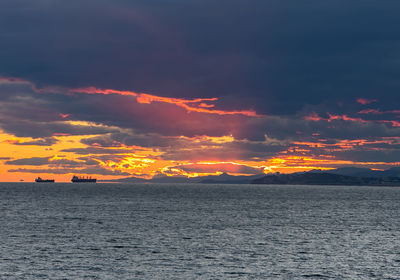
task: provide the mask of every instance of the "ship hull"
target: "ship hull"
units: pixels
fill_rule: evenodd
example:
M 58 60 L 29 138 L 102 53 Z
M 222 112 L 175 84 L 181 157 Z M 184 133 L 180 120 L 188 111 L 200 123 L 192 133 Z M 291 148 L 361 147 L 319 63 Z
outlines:
M 74 180 L 75 179 L 71 180 L 73 183 L 96 183 L 97 180 L 95 179 L 78 179 Z
M 35 180 L 35 182 L 40 183 L 53 183 L 56 181 L 52 180 Z

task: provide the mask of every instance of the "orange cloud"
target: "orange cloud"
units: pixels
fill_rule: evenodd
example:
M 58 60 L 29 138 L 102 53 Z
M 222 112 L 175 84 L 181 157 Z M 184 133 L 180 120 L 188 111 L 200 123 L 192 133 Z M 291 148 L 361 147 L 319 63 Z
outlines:
M 292 151 L 298 152 L 302 150 L 297 147 L 321 148 L 327 151 L 336 151 L 351 150 L 357 147 L 364 146 L 364 150 L 383 150 L 383 148 L 377 148 L 372 145 L 384 144 L 391 145 L 396 145 L 400 144 L 400 137 L 385 137 L 380 140 L 370 140 L 362 139 L 348 140 L 346 139 L 337 141 L 329 144 L 318 142 L 325 139 L 321 139 L 316 142 L 293 142 L 294 148 L 290 148 L 294 150 Z
M 362 110 L 357 113 L 362 114 L 373 114 L 377 115 L 388 114 L 400 114 L 400 110 L 394 110 L 382 111 L 375 109 L 364 109 L 366 110 Z
M 306 119 L 304 120 L 317 122 L 320 121 L 324 121 L 331 122 L 335 120 L 339 120 L 355 122 L 364 123 L 375 123 L 388 124 L 392 126 L 393 127 L 400 127 L 400 121 L 394 120 L 368 120 L 360 118 L 350 117 L 346 114 L 342 115 L 334 115 L 327 112 L 328 118 L 324 118 L 320 116 L 317 113 L 313 112 L 303 118 Z M 357 113 L 362 114 L 372 114 L 376 115 L 387 114 L 396 114 L 400 113 L 400 110 L 385 111 L 383 112 L 373 109 L 367 109 L 359 112 Z
M 382 123 L 386 123 L 390 124 L 394 127 L 400 127 L 400 123 L 399 121 L 387 120 L 378 120 L 375 122 Z
M 59 116 L 64 119 L 70 116 L 70 114 L 65 114 L 59 113 Z
M 374 109 L 364 109 L 366 110 L 362 110 L 357 113 L 362 114 L 381 114 L 383 113 L 378 110 Z
M 365 105 L 376 102 L 377 101 L 376 99 L 372 99 L 358 98 L 356 101 L 361 104 L 364 105 Z
M 335 159 L 334 157 L 330 156 L 321 156 L 317 157 L 313 156 L 305 156 L 286 155 L 270 159 L 265 162 L 266 167 L 264 169 L 264 173 L 272 172 L 291 173 L 295 172 L 308 171 L 316 169 L 323 170 L 330 170 L 338 167 L 349 166 L 361 166 L 371 168 L 386 168 L 389 166 L 399 166 L 400 162 L 394 162 L 390 163 L 384 162 L 362 162 L 356 161 Z
M 305 120 L 310 121 L 319 121 L 323 120 L 324 121 L 331 122 L 335 120 L 340 120 L 356 122 L 365 123 L 374 123 L 372 122 L 379 123 L 385 123 L 390 124 L 394 127 L 400 127 L 400 123 L 399 121 L 389 120 L 367 120 L 360 118 L 349 117 L 348 115 L 335 115 L 328 113 L 327 112 L 328 118 L 324 118 L 318 115 L 318 114 L 314 112 L 304 117 Z M 369 109 L 366 111 L 363 112 L 365 113 L 372 113 L 377 114 L 376 110 Z M 362 114 L 363 111 L 358 112 Z
M 309 121 L 316 121 L 327 120 L 319 116 L 316 112 L 313 112 L 303 118 L 306 120 Z
M 241 174 L 247 174 L 249 175 L 262 173 L 262 168 L 256 167 L 251 166 L 244 163 L 228 162 L 217 162 L 202 162 L 188 163 L 179 165 L 171 166 L 164 168 L 161 172 L 167 175 L 172 173 L 172 174 L 179 171 L 180 175 L 194 177 L 193 173 L 197 175 L 200 174 L 210 174 L 218 172 L 218 173 Z
M 136 97 L 137 102 L 143 104 L 150 104 L 153 102 L 159 102 L 173 104 L 177 106 L 181 107 L 185 109 L 189 112 L 196 112 L 212 114 L 225 115 L 242 115 L 250 117 L 261 117 L 255 111 L 251 110 L 228 111 L 212 109 L 208 109 L 214 107 L 214 104 L 208 104 L 204 102 L 218 101 L 218 98 L 208 98 L 186 99 L 176 98 L 162 97 L 148 94 L 144 93 L 138 93 L 130 91 L 122 91 L 110 89 L 100 89 L 93 87 L 70 89 L 69 92 L 77 92 L 91 94 L 102 94 L 106 95 L 113 94 L 132 96 Z
M 361 162 L 339 159 L 332 155 L 322 155 L 325 153 L 346 151 L 363 146 L 364 150 L 388 149 L 377 144 L 399 145 L 397 138 L 374 140 L 359 139 L 351 140 L 317 139 L 325 134 L 313 133 L 310 141 L 309 135 L 300 129 L 296 136 L 296 128 L 289 130 L 298 140 L 293 142 L 291 138 L 280 140 L 257 141 L 240 137 L 242 131 L 254 129 L 253 124 L 266 120 L 265 125 L 260 126 L 261 134 L 268 125 L 267 118 L 251 119 L 259 116 L 253 111 L 232 111 L 215 109 L 217 98 L 201 98 L 189 99 L 164 97 L 141 93 L 89 87 L 68 90 L 61 88 L 35 90 L 66 95 L 66 91 L 73 96 L 89 94 L 99 95 L 104 102 L 92 105 L 101 105 L 97 112 L 101 112 L 104 118 L 98 123 L 68 119 L 69 115 L 62 109 L 53 112 L 58 124 L 82 126 L 85 133 L 90 128 L 100 128 L 104 126 L 114 130 L 106 130 L 104 135 L 111 137 L 107 144 L 116 147 L 102 148 L 102 142 L 93 140 L 90 144 L 82 140 L 83 136 L 73 138 L 63 131 L 51 135 L 56 136 L 38 139 L 13 138 L 9 135 L 4 135 L 0 144 L 5 158 L 11 155 L 17 159 L 32 157 L 49 157 L 49 163 L 34 170 L 25 165 L 17 170 L 18 174 L 28 174 L 58 172 L 67 172 L 88 170 L 92 166 L 97 167 L 89 174 L 100 174 L 97 178 L 129 176 L 148 178 L 158 174 L 193 177 L 213 174 L 217 175 L 226 172 L 232 174 L 256 174 L 260 172 L 282 172 L 286 173 L 316 169 L 330 169 L 340 166 L 364 165 L 375 168 L 383 168 L 399 164 L 397 163 L 373 162 Z M 310 121 L 320 121 L 333 122 L 337 121 L 385 123 L 400 127 L 399 121 L 385 120 L 366 120 L 348 115 L 336 115 L 327 113 L 323 118 L 314 112 L 304 118 Z M 110 117 L 120 113 L 121 120 L 134 121 L 136 126 L 120 126 L 111 122 L 110 126 L 105 126 Z M 383 112 L 371 108 L 359 112 L 368 114 L 399 113 L 395 110 Z M 147 128 L 151 125 L 153 129 L 140 131 L 135 135 L 130 135 L 132 129 L 143 126 Z M 152 138 L 143 137 L 149 130 L 151 135 L 160 135 L 159 140 L 151 142 Z M 3 79 L 0 82 L 22 82 L 18 79 Z M 9 167 L 5 164 L 0 165 L 6 174 Z M 125 132 L 115 136 L 117 141 L 110 136 L 116 132 Z M 113 98 L 105 97 L 101 95 L 113 95 Z M 28 85 L 34 86 L 30 82 L 22 81 Z M 179 130 L 169 133 L 178 126 Z M 95 130 L 92 136 L 99 136 Z M 280 147 L 272 150 L 274 144 Z M 26 146 L 35 145 L 35 149 Z M 105 170 L 110 172 L 100 173 Z M 115 103 L 109 101 L 115 99 Z

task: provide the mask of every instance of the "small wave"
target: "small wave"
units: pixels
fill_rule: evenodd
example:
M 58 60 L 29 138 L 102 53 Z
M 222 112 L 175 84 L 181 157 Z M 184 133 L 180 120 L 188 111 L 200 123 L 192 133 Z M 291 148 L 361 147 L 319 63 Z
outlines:
M 316 273 L 314 274 L 303 274 L 302 277 L 309 278 L 320 278 L 318 279 L 325 278 L 329 278 L 329 276 L 321 274 Z

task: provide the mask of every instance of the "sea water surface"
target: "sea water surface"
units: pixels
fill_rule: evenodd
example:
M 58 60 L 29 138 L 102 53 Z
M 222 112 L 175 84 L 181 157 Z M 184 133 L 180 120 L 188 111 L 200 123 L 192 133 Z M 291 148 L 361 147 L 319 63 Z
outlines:
M 392 187 L 226 185 L 130 184 L 68 184 L 0 183 L 0 279 L 400 279 L 400 188 Z

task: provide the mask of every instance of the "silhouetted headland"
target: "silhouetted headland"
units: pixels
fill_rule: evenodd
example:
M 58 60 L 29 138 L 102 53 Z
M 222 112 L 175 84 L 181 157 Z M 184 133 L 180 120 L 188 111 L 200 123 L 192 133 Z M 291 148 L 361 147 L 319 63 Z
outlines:
M 365 168 L 346 167 L 326 171 L 314 170 L 307 172 L 301 172 L 289 174 L 262 174 L 243 176 L 236 176 L 225 173 L 218 175 L 214 175 L 194 177 L 189 178 L 185 176 L 172 176 L 160 175 L 156 176 L 151 179 L 146 179 L 134 177 L 130 177 L 113 180 L 106 180 L 108 181 L 126 183 L 186 183 L 221 184 L 267 184 L 322 185 L 355 185 L 378 186 L 400 186 L 400 168 L 396 167 L 382 171 Z
M 308 172 L 304 173 L 280 174 L 275 174 L 267 175 L 261 178 L 256 179 L 251 182 L 253 184 L 273 184 L 288 185 L 286 184 L 295 185 L 336 185 L 369 186 L 400 186 L 400 177 L 360 177 L 336 174 L 332 173 L 321 172 Z

